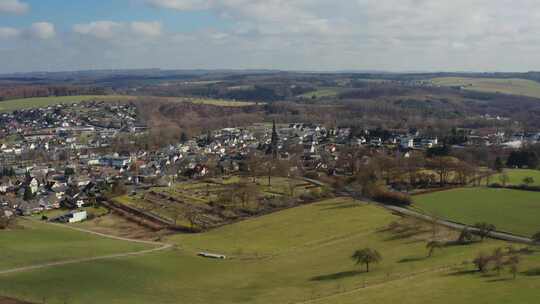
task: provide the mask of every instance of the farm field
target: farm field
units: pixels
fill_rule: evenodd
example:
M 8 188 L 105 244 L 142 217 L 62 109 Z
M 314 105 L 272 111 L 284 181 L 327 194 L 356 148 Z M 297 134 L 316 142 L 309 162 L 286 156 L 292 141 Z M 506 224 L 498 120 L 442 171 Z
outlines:
M 243 107 L 256 105 L 257 103 L 253 102 L 243 101 L 237 101 L 220 99 L 202 98 L 192 98 L 170 97 L 155 97 L 169 101 L 178 102 L 187 102 L 197 104 L 213 105 L 217 106 L 228 107 Z
M 527 177 L 532 177 L 534 180 L 533 186 L 540 186 L 540 170 L 518 169 L 507 169 L 503 171 L 507 174 L 509 180 L 508 185 L 519 185 L 523 184 L 523 180 Z M 492 183 L 497 183 L 501 184 L 500 178 L 500 174 L 494 176 L 491 180 Z
M 71 103 L 76 103 L 93 100 L 102 101 L 123 101 L 139 99 L 144 99 L 145 97 L 122 95 L 80 95 L 76 96 L 44 97 L 16 99 L 8 100 L 0 102 L 0 112 L 9 112 L 17 110 L 33 108 L 45 107 L 53 105 Z M 188 102 L 196 104 L 202 104 L 229 107 L 242 107 L 255 105 L 255 102 L 244 102 L 224 100 L 214 99 L 190 98 L 168 97 L 149 97 L 175 102 Z
M 297 303 L 319 298 L 321 303 L 388 303 L 409 293 L 406 286 L 419 291 L 414 303 L 433 303 L 432 299 L 439 299 L 438 303 L 454 303 L 469 296 L 482 295 L 485 302 L 498 303 L 498 295 L 505 291 L 512 293 L 520 290 L 516 298 L 528 302 L 533 301 L 540 286 L 540 276 L 527 277 L 522 273 L 516 281 L 506 281 L 509 275 L 503 274 L 498 278 L 463 273 L 473 268 L 463 265 L 463 261 L 470 261 L 480 251 L 489 251 L 506 243 L 495 241 L 487 241 L 467 246 L 450 246 L 436 252 L 432 258 L 426 258 L 425 240 L 430 237 L 431 232 L 420 232 L 416 234 L 399 234 L 380 230 L 392 222 L 400 219 L 383 209 L 346 198 L 336 198 L 248 220 L 200 234 L 180 234 L 165 239 L 176 245 L 175 249 L 143 256 L 89 262 L 8 275 L 0 275 L 0 294 L 38 302 L 83 304 L 90 303 Z M 350 259 L 352 251 L 365 247 L 376 248 L 384 259 L 368 273 Z M 200 258 L 195 255 L 199 249 L 228 254 L 227 260 L 213 260 Z M 532 269 L 540 266 L 539 253 L 524 257 L 524 265 Z M 443 230 L 437 234 L 441 239 L 454 239 L 457 233 Z M 455 292 L 454 286 L 459 286 L 460 292 Z M 477 289 L 489 285 L 490 289 Z M 455 284 L 446 287 L 447 282 Z
M 478 222 L 487 222 L 496 226 L 498 230 L 525 236 L 530 236 L 539 231 L 540 231 L 540 193 L 536 192 L 503 189 L 483 188 L 464 188 L 415 196 L 414 206 L 435 216 L 448 219 L 462 223 L 472 225 Z
M 467 90 L 494 93 L 499 93 L 540 98 L 540 83 L 534 81 L 523 79 L 501 79 L 477 78 L 443 77 L 445 78 L 436 78 L 432 79 L 434 84 L 444 86 L 462 86 Z
M 330 88 L 321 88 L 314 91 L 299 95 L 299 97 L 306 98 L 311 98 L 314 96 L 317 98 L 326 98 L 337 97 L 342 90 L 342 88 L 332 88 L 328 87 Z
M 17 223 L 22 227 L 8 231 L 0 231 L 0 271 L 8 269 L 70 259 L 84 258 L 149 249 L 148 245 L 137 244 L 105 238 L 60 227 L 31 220 L 21 220 Z
M 53 105 L 69 103 L 76 103 L 84 101 L 94 100 L 105 101 L 115 101 L 132 99 L 133 97 L 129 96 L 111 95 L 81 95 L 77 96 L 46 97 L 32 98 L 16 99 L 4 101 L 0 102 L 0 112 L 7 112 L 24 109 L 33 108 L 45 107 Z

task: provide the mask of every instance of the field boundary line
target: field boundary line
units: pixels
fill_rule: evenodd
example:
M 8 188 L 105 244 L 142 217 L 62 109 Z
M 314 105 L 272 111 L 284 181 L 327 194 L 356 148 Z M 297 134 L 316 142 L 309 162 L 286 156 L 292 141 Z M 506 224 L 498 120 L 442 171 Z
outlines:
M 137 251 L 100 256 L 85 258 L 73 259 L 69 259 L 61 261 L 51 262 L 2 270 L 0 270 L 0 275 L 4 275 L 9 274 L 29 271 L 52 267 L 96 261 L 119 258 L 145 255 L 148 254 L 167 250 L 173 247 L 172 244 L 157 242 L 133 239 L 115 236 L 76 227 L 53 223 L 46 223 L 53 226 L 54 226 L 89 234 L 95 235 L 100 237 L 122 241 L 156 246 L 160 247 Z M 36 222 L 35 220 L 28 220 Z

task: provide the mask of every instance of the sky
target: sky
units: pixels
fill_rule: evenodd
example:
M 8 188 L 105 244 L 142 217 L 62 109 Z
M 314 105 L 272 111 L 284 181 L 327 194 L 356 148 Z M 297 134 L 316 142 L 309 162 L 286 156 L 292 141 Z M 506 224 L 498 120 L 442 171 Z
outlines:
M 241 0 L 0 0 L 0 74 L 13 72 L 156 68 L 169 69 L 266 69 L 328 71 L 351 70 L 417 71 L 471 71 L 479 72 L 540 70 L 540 1 L 535 0 Z

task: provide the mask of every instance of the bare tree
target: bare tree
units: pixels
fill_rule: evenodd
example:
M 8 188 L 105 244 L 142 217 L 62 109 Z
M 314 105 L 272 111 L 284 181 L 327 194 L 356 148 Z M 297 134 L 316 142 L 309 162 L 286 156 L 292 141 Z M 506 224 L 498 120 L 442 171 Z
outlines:
M 504 172 L 499 175 L 499 180 L 500 180 L 503 187 L 507 187 L 506 186 L 510 179 L 507 173 L 505 172 Z
M 426 244 L 426 248 L 428 249 L 428 257 L 430 257 L 433 255 L 434 251 L 438 249 L 442 249 L 444 247 L 444 243 L 443 243 L 439 241 L 431 241 Z
M 474 258 L 473 263 L 477 268 L 479 272 L 485 272 L 487 271 L 487 267 L 489 264 L 491 260 L 490 256 L 489 256 L 484 253 L 479 253 L 475 259 Z
M 510 256 L 506 262 L 505 264 L 509 266 L 509 270 L 512 275 L 513 275 L 513 279 L 515 280 L 519 269 L 519 265 L 521 261 L 519 255 L 515 254 L 511 256 Z
M 439 181 L 440 187 L 443 187 L 448 182 L 448 178 L 450 174 L 453 170 L 455 163 L 455 159 L 452 157 L 435 157 L 429 161 L 429 167 L 435 171 L 439 177 Z
M 366 267 L 366 272 L 370 271 L 369 265 L 373 263 L 378 263 L 382 260 L 382 256 L 381 255 L 377 250 L 370 248 L 363 248 L 365 249 L 361 249 L 354 252 L 351 258 L 357 263 L 355 264 L 364 264 Z

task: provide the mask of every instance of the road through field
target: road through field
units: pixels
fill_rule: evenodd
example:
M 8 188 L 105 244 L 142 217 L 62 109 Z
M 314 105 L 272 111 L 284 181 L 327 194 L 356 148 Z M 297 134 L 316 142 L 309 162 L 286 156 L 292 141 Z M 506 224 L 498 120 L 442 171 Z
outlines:
M 437 221 L 438 224 L 452 229 L 458 230 L 462 230 L 466 228 L 473 232 L 477 232 L 477 229 L 468 225 L 447 220 L 431 216 L 411 209 L 395 206 L 372 202 L 386 209 L 401 215 L 410 217 L 414 217 L 422 220 L 429 221 Z M 505 232 L 498 231 L 494 231 L 489 233 L 488 237 L 495 239 L 512 242 L 527 244 L 535 244 L 531 238 L 520 236 Z M 356 193 L 351 191 L 347 191 L 342 194 L 344 195 L 348 195 L 355 199 L 361 196 Z M 363 201 L 367 201 L 365 198 Z
M 115 240 L 151 245 L 160 247 L 145 250 L 100 256 L 88 258 L 70 259 L 61 261 L 45 263 L 10 269 L 4 270 L 0 270 L 0 275 L 30 271 L 39 269 L 65 265 L 82 263 L 86 262 L 127 257 L 144 255 L 161 251 L 167 250 L 173 247 L 173 245 L 165 243 L 140 240 L 126 238 L 105 234 L 84 229 L 60 224 L 48 223 L 51 225 L 73 230 Z

